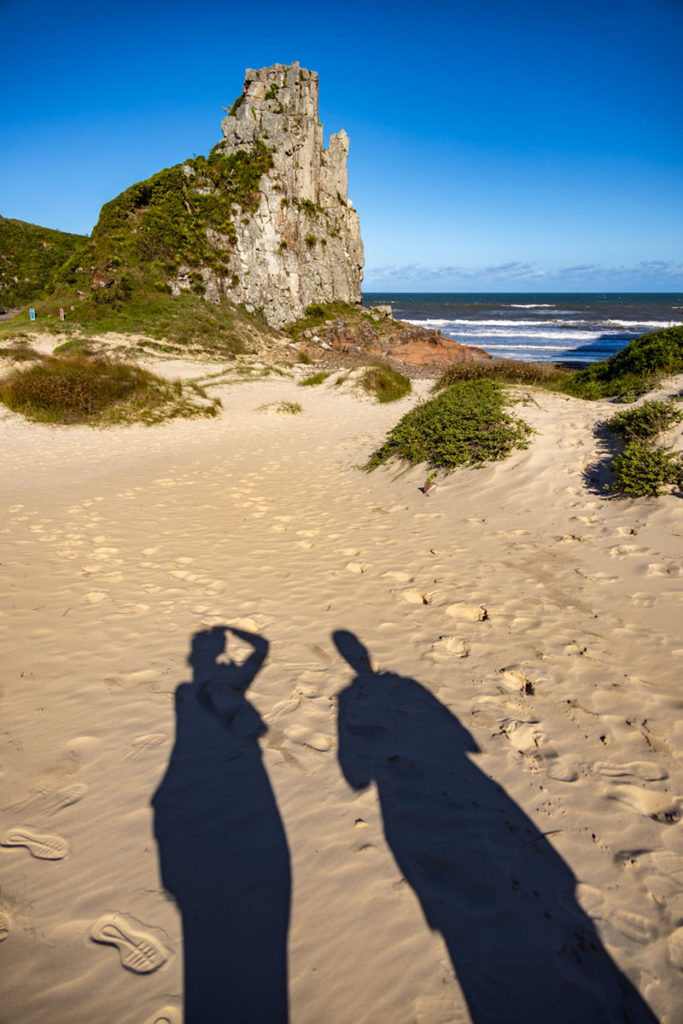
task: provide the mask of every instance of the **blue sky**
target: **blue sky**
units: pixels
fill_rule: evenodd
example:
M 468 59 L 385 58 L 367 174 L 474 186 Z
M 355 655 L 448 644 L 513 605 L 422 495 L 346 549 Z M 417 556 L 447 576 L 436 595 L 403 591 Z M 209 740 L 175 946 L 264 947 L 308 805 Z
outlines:
M 352 1 L 330 7 L 319 2 L 238 3 L 123 0 L 113 4 L 0 0 L 3 53 L 0 65 L 1 108 L 0 214 L 66 230 L 90 232 L 102 204 L 136 181 L 218 142 L 223 111 L 241 90 L 245 68 L 297 61 L 320 73 L 320 114 L 327 133 L 345 127 L 351 138 L 349 194 L 359 212 L 366 251 L 366 291 L 586 290 L 681 291 L 683 278 L 683 0 L 449 0 L 423 3 Z

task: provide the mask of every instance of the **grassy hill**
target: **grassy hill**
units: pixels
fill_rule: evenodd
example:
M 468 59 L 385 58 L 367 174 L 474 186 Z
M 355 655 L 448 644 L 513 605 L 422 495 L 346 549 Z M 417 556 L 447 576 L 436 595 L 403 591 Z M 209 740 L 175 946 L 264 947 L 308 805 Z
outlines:
M 235 353 L 249 347 L 254 334 L 275 334 L 258 313 L 250 314 L 234 305 L 226 294 L 218 294 L 213 302 L 204 301 L 206 276 L 232 284 L 227 265 L 236 236 L 234 220 L 258 208 L 260 178 L 271 166 L 270 150 L 259 142 L 251 150 L 225 155 L 216 147 L 208 157 L 200 156 L 161 171 L 145 181 L 134 184 L 104 206 L 90 238 L 63 236 L 77 241 L 54 258 L 44 276 L 46 294 L 41 301 L 34 301 L 41 329 L 136 333 L 166 342 Z M 37 235 L 12 239 L 8 251 L 18 252 L 21 240 L 22 263 L 27 264 L 29 250 L 34 260 L 44 251 Z M 27 312 L 12 321 L 15 327 L 29 326 Z M 60 306 L 66 310 L 66 322 L 59 321 Z M 182 291 L 172 286 L 180 274 Z
M 0 216 L 0 305 L 7 307 L 17 306 L 28 301 L 34 301 L 44 290 L 58 269 L 86 240 L 86 236 L 58 231 L 23 221 Z

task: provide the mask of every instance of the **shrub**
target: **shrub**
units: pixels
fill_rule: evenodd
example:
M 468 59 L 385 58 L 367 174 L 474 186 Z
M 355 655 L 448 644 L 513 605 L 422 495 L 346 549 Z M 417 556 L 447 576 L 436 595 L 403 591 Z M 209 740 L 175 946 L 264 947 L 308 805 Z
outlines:
M 683 372 L 683 325 L 677 325 L 643 335 L 606 360 L 599 361 L 571 375 L 562 390 L 578 397 L 593 399 L 607 397 L 618 397 L 627 402 L 652 389 L 664 375 Z
M 647 496 L 658 497 L 666 486 L 674 485 L 683 489 L 683 459 L 680 454 L 659 446 L 649 439 L 637 439 L 630 442 L 621 454 L 615 457 L 612 464 L 614 479 L 608 489 L 621 494 L 634 497 Z
M 368 367 L 360 380 L 362 387 L 369 393 L 373 395 L 382 403 L 395 401 L 410 393 L 412 389 L 410 379 L 384 363 L 378 363 Z
M 524 448 L 528 446 L 531 429 L 528 425 L 504 412 L 504 393 L 497 383 L 489 380 L 459 381 L 439 395 L 408 412 L 391 431 L 386 441 L 371 457 L 366 468 L 372 469 L 396 456 L 414 464 L 426 462 L 433 468 L 443 467 L 450 470 L 462 465 L 479 465 L 487 461 L 504 459 L 514 448 Z
M 636 408 L 619 413 L 606 422 L 606 427 L 616 436 L 626 441 L 638 439 L 642 440 L 652 438 L 674 424 L 683 420 L 683 410 L 677 407 L 671 399 L 666 401 L 646 401 Z
M 175 416 L 216 415 L 218 402 L 203 404 L 189 398 L 180 382 L 170 383 L 134 364 L 102 356 L 89 358 L 81 352 L 61 357 L 50 357 L 24 371 L 17 371 L 0 381 L 0 400 L 11 409 L 37 421 L 66 424 L 120 422 L 135 420 L 154 422 Z M 205 399 L 205 393 L 193 385 L 191 391 Z

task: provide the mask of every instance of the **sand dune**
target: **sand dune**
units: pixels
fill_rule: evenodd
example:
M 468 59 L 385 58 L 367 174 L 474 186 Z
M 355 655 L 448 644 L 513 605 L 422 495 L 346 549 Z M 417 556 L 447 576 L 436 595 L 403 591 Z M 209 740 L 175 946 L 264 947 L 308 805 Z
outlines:
M 0 549 L 3 577 L 0 868 L 1 1018 L 16 1024 L 50 1021 L 179 1024 L 187 991 L 187 1022 L 207 1021 L 206 992 L 225 1019 L 303 1024 L 482 1024 L 491 1021 L 679 1021 L 683 1015 L 682 697 L 683 539 L 680 498 L 610 502 L 584 476 L 599 451 L 593 428 L 610 406 L 534 393 L 518 411 L 537 431 L 530 448 L 502 464 L 458 472 L 423 496 L 424 470 L 359 472 L 358 467 L 414 398 L 383 407 L 334 387 L 300 389 L 286 379 L 223 387 L 220 419 L 101 431 L 31 425 L 3 413 Z M 282 401 L 301 402 L 301 415 L 282 416 L 258 407 Z

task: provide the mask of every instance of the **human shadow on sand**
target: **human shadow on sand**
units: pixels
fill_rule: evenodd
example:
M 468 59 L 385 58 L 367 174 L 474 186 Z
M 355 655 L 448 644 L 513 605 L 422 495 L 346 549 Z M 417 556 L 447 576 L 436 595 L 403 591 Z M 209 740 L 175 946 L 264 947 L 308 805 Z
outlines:
M 185 1024 L 282 1024 L 288 1020 L 287 969 L 286 947 L 290 906 L 290 859 L 286 837 L 258 742 L 268 729 L 244 694 L 267 657 L 268 643 L 263 637 L 240 630 L 218 627 L 194 634 L 189 662 L 193 670 L 193 682 L 181 684 L 176 691 L 176 737 L 168 768 L 152 802 L 163 884 L 176 900 L 183 919 Z M 253 649 L 242 664 L 220 662 L 230 632 Z
M 613 1024 L 656 1024 L 656 1020 L 632 984 L 621 974 L 601 943 L 591 921 L 575 900 L 575 876 L 534 824 L 496 782 L 484 774 L 467 756 L 480 749 L 458 719 L 417 681 L 389 672 L 372 672 L 367 651 L 353 634 L 341 630 L 332 635 L 338 649 L 357 675 L 339 697 L 339 759 L 344 776 L 354 790 L 376 783 L 386 838 L 402 874 L 416 892 L 429 926 L 442 934 L 474 1024 Z

